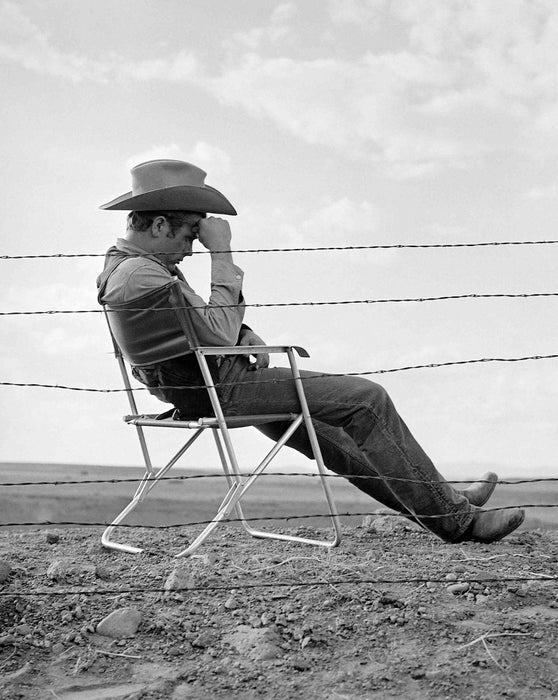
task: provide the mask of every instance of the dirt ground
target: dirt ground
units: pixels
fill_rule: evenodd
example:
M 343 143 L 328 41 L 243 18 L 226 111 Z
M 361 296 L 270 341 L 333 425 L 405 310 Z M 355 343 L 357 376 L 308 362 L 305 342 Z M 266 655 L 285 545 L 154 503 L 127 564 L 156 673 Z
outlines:
M 558 695 L 558 582 L 544 577 L 558 575 L 558 531 L 526 530 L 492 546 L 475 544 L 445 545 L 401 518 L 379 516 L 358 527 L 345 527 L 342 545 L 334 550 L 250 538 L 234 525 L 228 525 L 192 558 L 176 560 L 173 555 L 191 539 L 193 530 L 133 530 L 147 549 L 136 556 L 102 549 L 97 528 L 1 533 L 0 539 L 0 624 L 0 699 L 117 700 L 178 700 L 210 698 L 324 698 L 328 700 L 391 698 L 544 699 Z M 298 527 L 288 532 L 320 534 L 320 530 Z M 511 577 L 531 579 L 510 581 L 478 581 Z M 116 611 L 116 628 L 104 619 Z

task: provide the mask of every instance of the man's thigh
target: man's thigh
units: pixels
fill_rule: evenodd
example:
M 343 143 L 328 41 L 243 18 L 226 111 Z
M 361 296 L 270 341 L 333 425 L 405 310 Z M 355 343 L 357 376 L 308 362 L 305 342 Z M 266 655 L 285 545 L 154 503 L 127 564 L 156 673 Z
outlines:
M 329 425 L 340 427 L 345 425 L 350 416 L 363 405 L 371 406 L 384 402 L 386 395 L 382 387 L 363 378 L 324 374 L 316 372 L 300 370 L 307 402 L 312 417 Z M 300 403 L 290 368 L 267 368 L 253 371 L 242 370 L 233 378 L 228 377 L 227 381 L 234 383 L 223 395 L 223 406 L 226 415 L 285 413 L 300 411 Z

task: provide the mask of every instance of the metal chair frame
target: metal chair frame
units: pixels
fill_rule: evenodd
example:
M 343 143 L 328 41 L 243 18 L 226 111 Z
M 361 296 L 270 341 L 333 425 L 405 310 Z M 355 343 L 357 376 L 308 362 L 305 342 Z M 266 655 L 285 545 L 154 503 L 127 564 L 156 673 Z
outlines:
M 191 348 L 197 359 L 215 416 L 189 420 L 175 419 L 176 413 L 163 419 L 154 414 L 139 414 L 124 355 L 115 338 L 110 321 L 111 311 L 104 306 L 104 311 L 132 414 L 123 417 L 125 422 L 136 427 L 145 466 L 145 473 L 131 500 L 106 528 L 101 538 L 102 545 L 108 548 L 131 553 L 143 552 L 139 547 L 114 541 L 111 537 L 114 530 L 147 496 L 157 484 L 207 429 L 212 432 L 228 489 L 213 518 L 187 548 L 179 552 L 176 557 L 190 556 L 201 546 L 217 526 L 234 511 L 244 530 L 253 537 L 316 545 L 330 548 L 338 546 L 341 540 L 341 527 L 333 496 L 326 478 L 326 470 L 308 406 L 295 354 L 308 358 L 306 350 L 297 346 L 250 346 L 249 354 L 286 354 L 288 359 L 300 406 L 300 412 L 287 414 L 268 414 L 225 417 L 207 361 L 208 356 L 246 355 L 247 347 L 205 347 L 197 345 Z M 241 500 L 300 425 L 306 426 L 333 529 L 332 539 L 317 539 L 255 529 L 248 524 L 242 509 Z M 230 433 L 232 428 L 252 426 L 277 421 L 289 421 L 288 428 L 254 469 L 246 476 L 241 473 Z M 155 470 L 150 456 L 144 428 L 171 428 L 195 431 L 163 467 Z M 169 303 L 175 311 L 186 338 L 197 340 L 177 279 L 169 287 Z

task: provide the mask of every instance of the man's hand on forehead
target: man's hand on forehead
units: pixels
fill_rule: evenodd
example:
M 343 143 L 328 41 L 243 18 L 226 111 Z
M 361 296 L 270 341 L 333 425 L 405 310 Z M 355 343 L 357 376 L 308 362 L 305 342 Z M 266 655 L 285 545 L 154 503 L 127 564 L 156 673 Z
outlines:
M 208 216 L 204 213 L 191 213 L 186 219 L 185 223 L 188 223 L 193 238 L 198 238 L 199 226 L 200 221 L 206 218 Z
M 216 217 L 211 217 L 204 219 L 200 219 L 197 224 L 197 237 L 201 244 L 207 249 L 212 252 L 219 252 L 230 251 L 231 236 L 231 232 L 229 224 L 226 220 Z M 191 230 L 195 231 L 194 226 Z

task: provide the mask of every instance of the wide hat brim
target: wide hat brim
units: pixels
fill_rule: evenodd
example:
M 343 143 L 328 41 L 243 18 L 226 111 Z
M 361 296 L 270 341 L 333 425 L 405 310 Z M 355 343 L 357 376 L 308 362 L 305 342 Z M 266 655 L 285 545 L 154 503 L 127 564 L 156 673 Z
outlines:
M 210 213 L 230 215 L 237 215 L 236 210 L 223 194 L 214 188 L 207 185 L 201 187 L 181 185 L 146 192 L 134 196 L 133 192 L 126 193 L 99 207 L 104 210 L 151 211 L 193 211 L 203 213 Z

